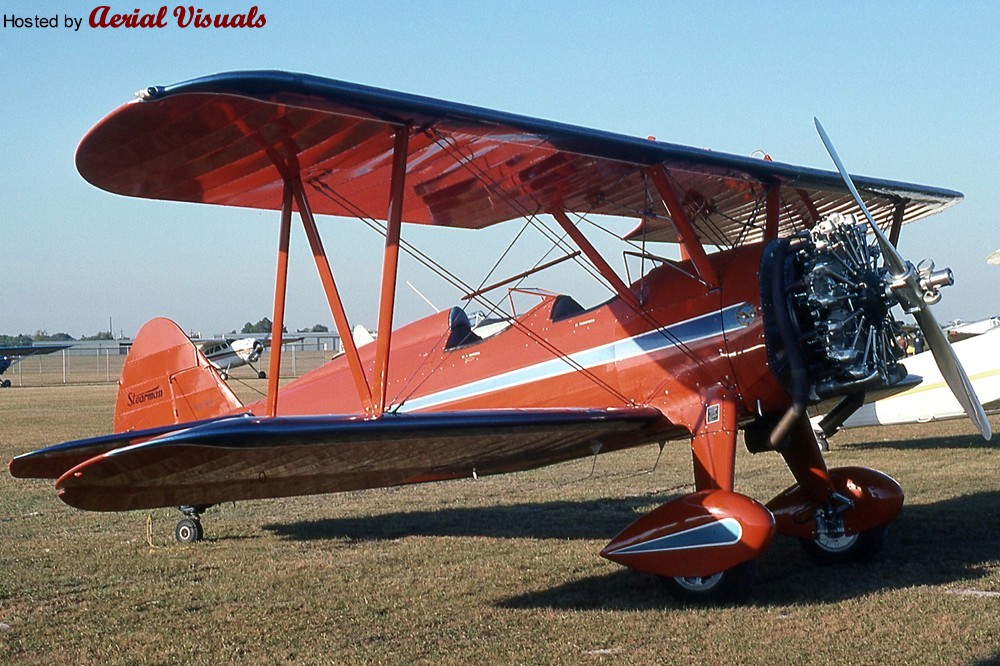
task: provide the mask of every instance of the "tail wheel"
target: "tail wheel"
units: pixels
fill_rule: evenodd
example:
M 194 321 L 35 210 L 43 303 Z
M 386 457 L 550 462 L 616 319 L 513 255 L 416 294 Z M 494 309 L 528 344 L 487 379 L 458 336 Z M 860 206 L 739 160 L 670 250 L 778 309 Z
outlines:
M 815 539 L 800 539 L 802 546 L 809 556 L 817 562 L 824 565 L 869 561 L 875 557 L 884 545 L 889 525 L 881 525 L 860 533 L 848 536 L 835 537 L 823 534 Z
M 175 530 L 175 537 L 178 542 L 185 543 L 192 543 L 202 540 L 203 536 L 203 529 L 199 520 L 195 518 L 185 517 L 178 521 Z
M 712 603 L 741 597 L 747 594 L 751 588 L 756 571 L 756 560 L 751 560 L 725 571 L 706 576 L 686 577 L 662 577 L 663 582 L 670 594 L 681 601 L 697 603 Z

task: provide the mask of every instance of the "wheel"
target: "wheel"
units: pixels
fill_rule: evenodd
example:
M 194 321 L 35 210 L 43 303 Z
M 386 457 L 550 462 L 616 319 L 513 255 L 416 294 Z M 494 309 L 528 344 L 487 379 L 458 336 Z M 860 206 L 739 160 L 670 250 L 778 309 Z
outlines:
M 228 372 L 224 371 L 220 371 L 220 376 L 224 381 L 228 380 Z
M 4 387 L 2 388 L 7 388 L 11 387 L 11 380 L 7 379 L 2 379 L 4 380 L 0 381 L 0 386 Z
M 725 571 L 708 576 L 690 577 L 666 577 L 662 579 L 669 592 L 676 598 L 682 601 L 698 603 L 709 603 L 741 597 L 749 592 L 756 570 L 756 560 L 751 560 Z
M 835 538 L 827 536 L 822 536 L 816 539 L 800 539 L 802 546 L 809 556 L 819 563 L 824 565 L 868 561 L 874 558 L 884 545 L 889 525 L 882 525 L 857 534 Z
M 178 521 L 175 530 L 175 537 L 178 542 L 185 543 L 191 543 L 199 541 L 203 538 L 203 530 L 200 521 L 189 517 L 185 517 Z
M 830 452 L 830 447 L 827 436 L 821 431 L 815 433 L 816 437 L 819 447 L 822 452 Z
M 260 379 L 266 379 L 267 377 L 266 372 L 264 371 L 258 371 L 257 375 L 259 380 Z

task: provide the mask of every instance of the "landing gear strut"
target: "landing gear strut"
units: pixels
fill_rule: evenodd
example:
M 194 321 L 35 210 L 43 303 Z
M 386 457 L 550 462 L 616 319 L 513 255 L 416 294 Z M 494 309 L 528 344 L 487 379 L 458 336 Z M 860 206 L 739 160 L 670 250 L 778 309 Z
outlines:
M 191 506 L 186 505 L 179 507 L 184 515 L 178 522 L 175 529 L 175 537 L 178 542 L 183 543 L 193 543 L 203 539 L 204 533 L 200 520 L 200 516 L 208 507 L 207 505 Z

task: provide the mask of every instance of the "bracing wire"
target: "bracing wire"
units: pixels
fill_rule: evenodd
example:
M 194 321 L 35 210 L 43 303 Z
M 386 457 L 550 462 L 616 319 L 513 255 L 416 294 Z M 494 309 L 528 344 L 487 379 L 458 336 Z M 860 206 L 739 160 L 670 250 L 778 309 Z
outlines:
M 536 268 L 557 248 L 569 254 L 573 251 L 565 239 L 565 234 L 559 236 L 538 219 L 538 210 L 528 210 L 522 201 L 510 193 L 489 173 L 478 164 L 474 155 L 465 154 L 455 142 L 432 127 L 422 130 L 440 148 L 488 189 L 496 199 L 504 202 L 514 211 L 519 211 L 525 223 L 481 282 L 479 288 L 487 282 L 529 226 L 534 228 L 553 245 L 535 264 Z M 493 301 L 479 293 L 472 298 L 487 307 L 490 313 L 499 312 L 510 318 L 513 325 L 555 355 L 625 402 L 631 401 L 556 347 L 519 323 L 512 313 L 507 313 L 499 301 Z M 338 203 L 372 229 L 384 236 L 386 228 L 378 220 L 319 179 L 309 181 L 318 193 Z M 407 241 L 401 239 L 400 246 L 405 252 L 457 289 L 470 293 L 478 291 Z M 633 310 L 700 367 L 701 360 L 688 345 L 659 322 L 645 308 L 632 306 Z M 616 293 L 590 262 L 574 257 L 574 261 L 611 293 Z M 713 235 L 724 239 L 725 235 L 702 209 L 692 215 L 707 225 Z M 620 236 L 598 225 L 588 215 L 574 212 L 580 222 L 586 222 L 620 240 Z M 624 241 L 642 251 L 645 247 L 645 238 L 640 246 L 629 240 Z M 754 216 L 761 203 L 757 200 Z M 652 208 L 647 200 L 647 210 Z
M 499 302 L 494 302 L 480 294 L 474 297 L 492 311 L 498 311 L 510 316 L 511 325 L 558 358 L 562 360 L 620 401 L 629 405 L 633 401 L 554 345 L 518 321 L 516 317 L 507 313 Z M 385 226 L 324 183 L 317 181 L 310 181 L 316 192 L 337 202 L 372 229 L 384 236 L 386 232 Z M 473 291 L 472 287 L 411 244 L 401 239 L 400 244 L 401 249 L 422 264 L 443 278 L 458 289 L 469 294 Z

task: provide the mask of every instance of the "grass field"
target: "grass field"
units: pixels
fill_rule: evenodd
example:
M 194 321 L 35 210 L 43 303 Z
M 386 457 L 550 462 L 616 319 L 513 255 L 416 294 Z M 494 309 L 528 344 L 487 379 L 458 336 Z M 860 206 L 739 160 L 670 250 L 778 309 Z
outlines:
M 761 561 L 754 594 L 741 603 L 718 607 L 685 607 L 669 598 L 657 580 L 600 559 L 598 550 L 637 515 L 692 487 L 689 449 L 683 441 L 668 445 L 655 471 L 656 446 L 599 457 L 593 477 L 589 459 L 520 474 L 290 500 L 247 502 L 216 507 L 203 516 L 207 540 L 183 547 L 172 540 L 177 510 L 119 514 L 86 513 L 64 506 L 46 481 L 18 481 L 0 472 L 0 664 L 437 663 L 1000 664 L 1000 436 L 985 444 L 965 421 L 944 424 L 860 430 L 833 437 L 829 465 L 861 464 L 881 469 L 901 482 L 908 496 L 882 556 L 870 564 L 820 568 L 793 541 L 779 538 Z M 0 390 L 0 455 L 4 460 L 39 446 L 110 431 L 114 385 L 94 385 Z M 791 483 L 777 455 L 739 453 L 736 489 L 765 501 Z

